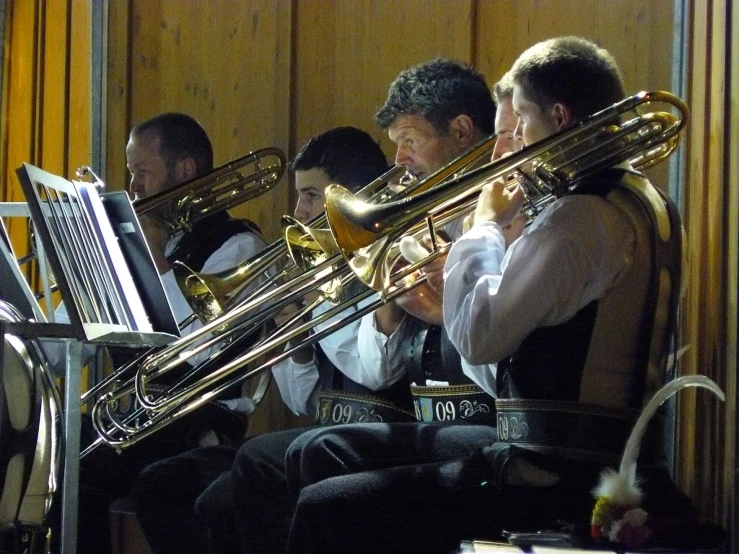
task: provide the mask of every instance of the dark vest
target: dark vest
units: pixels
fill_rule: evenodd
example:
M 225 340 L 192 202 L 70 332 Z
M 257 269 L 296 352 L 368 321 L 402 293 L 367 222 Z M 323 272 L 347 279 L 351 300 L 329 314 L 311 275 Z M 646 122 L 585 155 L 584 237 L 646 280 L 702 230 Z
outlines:
M 587 356 L 598 308 L 597 299 L 581 309 L 570 320 L 559 325 L 539 328 L 531 332 L 523 341 L 515 353 L 499 362 L 496 380 L 499 398 L 518 398 L 578 401 L 580 380 Z M 604 197 L 619 185 L 624 172 L 614 169 L 598 173 L 598 181 L 589 180 L 582 183 L 571 194 L 590 194 Z
M 250 232 L 261 236 L 261 231 L 257 225 L 249 220 L 232 218 L 227 212 L 218 212 L 193 224 L 192 229 L 184 234 L 167 259 L 172 263 L 176 261 L 184 263 L 196 271 L 201 271 L 203 266 L 209 257 L 221 247 L 230 238 L 241 233 Z
M 528 335 L 513 355 L 499 362 L 497 378 L 500 399 L 496 402 L 499 440 L 486 455 L 498 472 L 510 457 L 521 453 L 550 455 L 557 459 L 573 459 L 609 464 L 617 464 L 643 402 L 661 385 L 661 364 L 675 320 L 680 284 L 680 220 L 676 208 L 640 175 L 630 171 L 609 170 L 597 174 L 598 184 L 591 180 L 580 184 L 572 194 L 596 194 L 604 196 L 633 223 L 635 234 L 635 250 L 631 266 L 618 282 L 600 298 L 581 309 L 572 319 L 560 325 L 537 329 Z M 642 446 L 640 463 L 660 463 L 663 455 L 660 443 L 662 435 L 660 417 L 651 422 Z
M 405 369 L 413 384 L 411 388 L 417 420 L 426 422 L 437 421 L 464 420 L 481 424 L 495 425 L 495 412 L 494 399 L 463 373 L 460 355 L 452 344 L 444 327 L 426 323 L 414 317 L 407 315 L 406 325 L 411 325 L 411 336 L 403 353 Z M 429 381 L 449 383 L 447 385 L 430 384 Z

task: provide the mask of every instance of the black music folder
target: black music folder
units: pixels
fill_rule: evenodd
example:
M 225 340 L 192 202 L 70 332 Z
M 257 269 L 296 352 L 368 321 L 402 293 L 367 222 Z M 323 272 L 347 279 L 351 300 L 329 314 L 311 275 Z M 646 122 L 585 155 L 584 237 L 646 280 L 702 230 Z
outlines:
M 150 319 L 154 331 L 180 336 L 179 330 L 155 264 L 127 193 L 120 191 L 102 194 L 101 198 L 105 209 L 131 273 L 135 286 L 139 293 L 146 311 Z

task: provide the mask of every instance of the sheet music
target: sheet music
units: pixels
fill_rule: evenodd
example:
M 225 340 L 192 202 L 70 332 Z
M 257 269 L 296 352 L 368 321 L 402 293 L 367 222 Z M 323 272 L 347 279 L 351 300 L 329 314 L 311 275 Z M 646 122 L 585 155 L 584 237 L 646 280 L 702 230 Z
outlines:
M 134 284 L 132 276 L 119 245 L 118 240 L 111 226 L 101 200 L 93 184 L 75 181 L 74 183 L 80 192 L 80 197 L 88 210 L 93 230 L 102 246 L 101 251 L 113 274 L 117 277 L 112 281 L 118 292 L 120 298 L 125 299 L 122 305 L 130 320 L 132 329 L 149 333 L 153 330 L 140 296 Z

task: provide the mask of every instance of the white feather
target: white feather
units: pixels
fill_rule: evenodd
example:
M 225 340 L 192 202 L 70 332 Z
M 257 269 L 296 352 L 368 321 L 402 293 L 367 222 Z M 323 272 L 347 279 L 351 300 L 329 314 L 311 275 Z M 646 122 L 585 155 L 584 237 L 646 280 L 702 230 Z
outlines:
M 624 477 L 631 483 L 635 484 L 636 476 L 636 463 L 639 455 L 642 438 L 650 420 L 659 407 L 671 396 L 680 390 L 687 387 L 700 387 L 709 389 L 723 401 L 725 400 L 725 395 L 718 385 L 708 377 L 701 375 L 693 375 L 678 378 L 668 383 L 658 391 L 643 409 L 631 433 L 626 445 L 619 470 L 619 474 Z
M 642 495 L 636 475 L 636 465 L 640 450 L 642 438 L 650 420 L 659 407 L 671 396 L 683 388 L 690 387 L 702 387 L 711 390 L 723 401 L 725 397 L 723 392 L 716 383 L 706 376 L 697 375 L 682 377 L 672 381 L 659 390 L 643 409 L 627 441 L 619 470 L 607 469 L 601 474 L 600 483 L 592 492 L 595 497 L 607 498 L 621 506 L 640 506 Z

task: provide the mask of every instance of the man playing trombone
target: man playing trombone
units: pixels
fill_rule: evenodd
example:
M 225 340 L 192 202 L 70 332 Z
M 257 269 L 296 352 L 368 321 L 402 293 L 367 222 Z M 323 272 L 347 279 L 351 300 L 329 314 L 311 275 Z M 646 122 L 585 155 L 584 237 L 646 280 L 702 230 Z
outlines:
M 84 523 L 79 530 L 79 552 L 99 554 L 108 551 L 110 545 L 108 513 L 109 502 L 128 493 L 132 482 L 141 469 L 152 462 L 196 447 L 204 436 L 213 434 L 213 428 L 219 434 L 242 436 L 245 431 L 246 416 L 250 408 L 248 399 L 236 398 L 230 401 L 237 410 L 233 411 L 211 405 L 187 418 L 155 439 L 133 447 L 120 455 L 108 448 L 98 450 L 82 460 L 80 508 Z M 140 219 L 149 247 L 159 272 L 176 321 L 184 321 L 192 312 L 176 282 L 171 269 L 174 260 L 186 262 L 195 270 L 210 273 L 230 268 L 258 254 L 266 245 L 256 225 L 245 220 L 232 219 L 226 211 L 215 213 L 194 224 L 189 231 L 172 227 L 172 202 L 168 202 L 143 215 Z M 126 149 L 127 164 L 131 175 L 128 191 L 134 198 L 143 199 L 178 186 L 213 171 L 213 148 L 207 133 L 194 118 L 182 113 L 165 113 L 144 121 L 132 129 Z M 184 336 L 200 327 L 198 320 L 180 331 Z
M 338 445 L 337 458 L 354 470 L 418 463 L 427 460 L 429 456 L 456 456 L 465 440 L 474 444 L 493 440 L 495 429 L 489 420 L 480 425 L 465 425 L 461 432 L 448 433 L 446 423 L 437 421 L 431 424 L 410 422 L 345 425 L 309 431 L 301 435 L 291 444 L 285 443 L 280 457 L 267 457 L 262 449 L 263 437 L 249 441 L 240 450 L 233 469 L 233 489 L 237 523 L 245 552 L 278 552 L 284 550 L 287 537 L 286 518 L 292 510 L 303 477 L 289 470 L 292 463 L 299 463 L 302 443 Z M 375 117 L 397 147 L 395 164 L 406 167 L 420 179 L 430 176 L 493 133 L 495 106 L 484 78 L 471 67 L 449 60 L 440 58 L 413 67 L 400 73 L 390 88 L 387 101 Z M 468 386 L 471 382 L 462 372 L 458 356 L 452 346 L 434 362 L 410 361 L 406 351 L 413 340 L 422 342 L 429 325 L 407 314 L 398 304 L 390 303 L 364 317 L 359 332 L 359 349 L 362 365 L 379 376 L 404 374 L 413 368 L 417 371 L 416 384 L 424 384 L 429 379 Z M 428 449 L 415 450 L 413 435 L 427 431 L 428 443 L 438 446 L 435 453 Z M 490 417 L 492 398 L 476 386 L 475 401 L 488 405 L 488 411 L 476 414 Z M 461 220 L 446 228 L 453 237 L 461 233 Z M 289 490 L 288 494 L 275 501 L 274 490 Z M 425 320 L 434 322 L 427 310 L 416 310 Z M 438 351 L 440 343 L 438 336 L 432 346 Z M 332 471 L 334 467 L 329 461 L 325 470 Z
M 650 263 L 660 266 L 657 250 L 647 237 L 655 233 L 655 222 L 641 209 L 641 190 L 655 191 L 644 177 L 625 163 L 598 172 L 569 189 L 537 216 L 525 234 L 507 250 L 502 229 L 520 213 L 524 198 L 519 186 L 508 189 L 505 179 L 485 185 L 477 203 L 473 228 L 452 247 L 444 268 L 443 316 L 451 340 L 469 364 L 482 364 L 473 375 L 480 385 L 489 387 L 491 370 L 495 372 L 498 415 L 498 435 L 450 461 L 429 456 L 426 463 L 353 473 L 353 459 L 340 459 L 347 447 L 334 451 L 333 475 L 317 464 L 326 459 L 312 454 L 332 449 L 326 441 L 303 444 L 297 456 L 301 489 L 290 532 L 288 552 L 454 552 L 462 538 L 501 538 L 501 530 L 526 531 L 555 527 L 561 518 L 588 527 L 594 502 L 591 492 L 603 467 L 616 461 L 623 447 L 623 430 L 607 414 L 641 407 L 650 364 L 645 363 L 643 318 L 655 316 L 649 299 L 659 286 L 649 277 Z M 539 43 L 522 54 L 512 68 L 513 104 L 518 120 L 516 135 L 533 147 L 624 98 L 620 74 L 610 54 L 587 40 L 565 37 Z M 689 501 L 673 486 L 658 451 L 647 454 L 645 467 L 640 470 L 647 512 L 683 516 L 693 514 Z M 574 429 L 586 429 L 593 410 L 604 418 L 587 432 L 573 433 Z M 653 321 L 666 322 L 668 307 L 664 304 Z M 426 437 L 420 432 L 415 443 L 423 449 Z M 653 209 L 668 211 L 658 201 Z M 664 240 L 678 240 L 679 232 Z
M 151 465 L 142 471 L 134 486 L 135 511 L 154 554 L 216 551 L 222 553 L 239 551 L 230 492 L 230 471 L 236 451 L 235 447 L 220 446 L 199 448 Z M 318 423 L 325 410 L 349 418 L 363 408 L 373 417 L 413 419 L 408 383 L 403 373 L 368 379 L 357 349 L 358 321 L 320 340 L 316 346 L 301 349 L 271 369 L 284 403 L 296 414 L 315 415 Z M 357 191 L 387 170 L 387 161 L 379 146 L 367 133 L 353 127 L 338 127 L 316 136 L 306 143 L 292 162 L 298 199 L 294 215 L 303 225 L 313 221 L 324 212 L 324 188 L 333 182 Z M 258 445 L 264 472 L 282 463 L 287 446 L 306 429 L 292 429 L 260 436 L 246 441 Z M 261 504 L 260 509 L 269 512 L 281 503 L 279 491 L 269 490 L 269 502 Z M 260 503 L 258 498 L 238 499 L 247 503 Z M 327 301 L 311 315 L 326 309 Z M 353 407 L 351 415 L 344 408 Z

